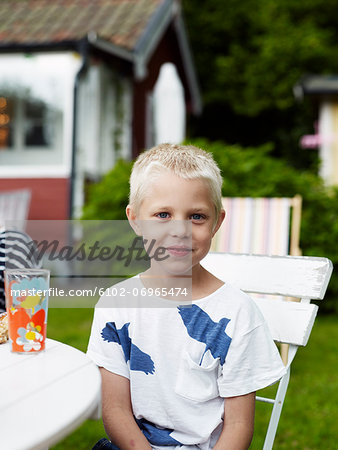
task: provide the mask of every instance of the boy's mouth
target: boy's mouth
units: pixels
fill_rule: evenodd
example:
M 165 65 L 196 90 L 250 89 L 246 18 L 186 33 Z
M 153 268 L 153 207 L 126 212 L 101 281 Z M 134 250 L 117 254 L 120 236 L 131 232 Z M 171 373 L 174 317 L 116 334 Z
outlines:
M 192 249 L 185 246 L 184 246 L 174 245 L 176 246 L 171 246 L 166 248 L 167 252 L 171 255 L 177 257 L 182 257 L 186 256 L 192 252 Z

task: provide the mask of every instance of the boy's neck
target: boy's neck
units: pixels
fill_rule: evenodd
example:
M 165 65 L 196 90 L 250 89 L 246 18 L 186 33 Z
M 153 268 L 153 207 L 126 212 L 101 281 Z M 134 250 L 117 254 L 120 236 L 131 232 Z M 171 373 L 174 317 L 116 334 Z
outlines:
M 191 275 L 174 275 L 170 276 L 161 274 L 151 268 L 140 275 L 143 284 L 147 287 L 164 289 L 168 292 L 172 289 L 182 294 L 173 298 L 175 300 L 198 300 L 211 294 L 221 287 L 224 283 L 209 272 L 199 264 L 194 267 L 193 266 Z
M 195 300 L 206 297 L 206 296 L 210 295 L 221 287 L 224 283 L 209 272 L 199 264 L 193 268 L 192 281 L 192 299 Z

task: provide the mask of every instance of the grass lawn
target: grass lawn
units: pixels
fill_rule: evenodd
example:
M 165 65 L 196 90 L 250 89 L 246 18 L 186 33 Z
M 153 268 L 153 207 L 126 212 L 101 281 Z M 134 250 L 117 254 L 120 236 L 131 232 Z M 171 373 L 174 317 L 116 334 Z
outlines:
M 292 367 L 290 382 L 277 432 L 274 448 L 280 450 L 296 449 L 301 450 L 315 450 L 320 449 L 333 450 L 338 448 L 338 434 L 337 430 L 338 416 L 338 388 L 337 359 L 338 337 L 337 316 L 324 316 L 317 318 L 307 347 L 300 348 Z M 58 309 L 50 308 L 49 313 L 47 336 L 68 344 L 85 352 L 89 336 L 93 310 L 87 309 Z M 58 450 L 89 450 L 97 440 L 104 436 L 104 431 L 101 421 L 94 421 L 88 420 L 77 430 L 51 449 Z M 256 409 L 256 422 L 254 439 L 250 448 L 254 450 L 262 449 L 264 437 L 271 405 L 258 402 Z M 265 390 L 264 396 L 276 388 L 271 387 Z

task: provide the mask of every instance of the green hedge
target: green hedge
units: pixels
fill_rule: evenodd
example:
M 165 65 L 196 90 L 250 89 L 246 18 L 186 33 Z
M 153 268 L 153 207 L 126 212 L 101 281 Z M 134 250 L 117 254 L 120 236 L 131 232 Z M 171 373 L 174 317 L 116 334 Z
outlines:
M 129 187 L 129 178 L 133 162 L 119 160 L 111 171 L 110 171 L 103 177 L 101 181 L 88 187 L 88 199 L 84 207 L 83 212 L 82 219 L 89 220 L 119 220 L 126 219 L 125 209 L 128 203 Z
M 310 172 L 296 170 L 284 161 L 270 156 L 272 145 L 268 144 L 262 147 L 244 148 L 234 145 L 228 145 L 222 142 L 209 142 L 204 139 L 197 139 L 190 143 L 194 144 L 211 152 L 221 169 L 224 181 L 222 190 L 224 196 L 236 196 L 267 197 L 278 196 L 292 197 L 297 194 L 301 195 L 303 199 L 301 235 L 300 246 L 304 255 L 323 256 L 330 258 L 334 264 L 338 261 L 338 253 L 336 249 L 338 245 L 338 188 L 326 188 L 319 177 Z M 119 161 L 113 169 L 98 183 L 90 187 L 88 198 L 83 214 L 83 219 L 124 219 L 129 187 L 128 183 L 132 162 Z M 320 308 L 320 312 L 338 312 L 338 276 L 333 273 L 326 298 Z

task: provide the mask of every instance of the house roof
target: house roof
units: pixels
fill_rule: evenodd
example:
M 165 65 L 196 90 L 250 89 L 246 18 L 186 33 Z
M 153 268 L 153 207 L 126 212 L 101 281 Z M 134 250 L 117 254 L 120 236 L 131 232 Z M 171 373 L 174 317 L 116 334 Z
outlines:
M 68 46 L 87 39 L 91 45 L 106 52 L 129 61 L 134 65 L 134 72 L 137 79 L 142 80 L 146 75 L 147 71 L 146 66 L 157 45 L 170 23 L 173 23 L 182 59 L 189 85 L 189 89 L 192 100 L 193 111 L 198 114 L 201 109 L 201 100 L 197 80 L 184 26 L 180 12 L 179 0 L 0 0 L 0 52 L 13 50 Z
M 47 0 L 0 0 L 0 41 L 2 45 L 19 44 L 60 43 L 66 41 L 78 41 L 89 33 L 94 32 L 101 38 L 111 43 L 129 50 L 133 49 L 144 31 L 150 19 L 163 0 L 59 0 L 55 1 Z
M 334 95 L 338 94 L 338 75 L 306 75 L 295 85 L 294 90 L 295 95 L 297 98 L 301 98 L 305 95 Z

